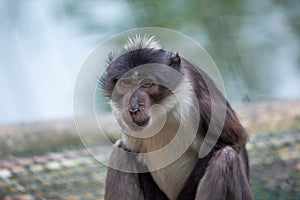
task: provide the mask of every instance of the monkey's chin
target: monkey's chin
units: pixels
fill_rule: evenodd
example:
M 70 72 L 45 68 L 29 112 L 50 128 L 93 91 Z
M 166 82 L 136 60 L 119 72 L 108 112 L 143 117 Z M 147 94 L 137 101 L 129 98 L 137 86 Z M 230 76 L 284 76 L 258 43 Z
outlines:
M 146 119 L 141 121 L 137 121 L 133 120 L 133 122 L 136 126 L 143 127 L 144 127 L 148 125 L 150 120 L 150 117 L 146 118 Z
M 123 117 L 123 122 L 126 122 L 122 125 L 126 125 L 121 127 L 123 128 L 121 129 L 125 129 L 126 132 L 133 132 L 131 131 L 135 132 L 139 132 L 142 131 L 148 126 L 150 121 L 150 117 L 147 118 L 143 120 L 134 120 L 130 117 L 125 117 L 124 119 Z
M 124 112 L 122 113 L 122 117 L 117 118 L 118 124 L 119 124 L 122 131 L 126 135 L 138 138 L 149 138 L 154 136 L 162 131 L 166 123 L 167 119 L 167 115 L 164 108 L 160 105 L 156 104 L 152 106 L 151 106 L 149 115 L 140 116 L 139 118 L 135 118 L 135 120 L 130 116 L 128 112 Z

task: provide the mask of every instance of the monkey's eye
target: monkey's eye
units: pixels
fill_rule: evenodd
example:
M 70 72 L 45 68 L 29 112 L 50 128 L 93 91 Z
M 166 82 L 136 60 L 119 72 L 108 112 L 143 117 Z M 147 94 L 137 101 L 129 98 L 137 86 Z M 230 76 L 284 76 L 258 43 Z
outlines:
M 120 79 L 121 86 L 122 85 L 127 87 L 132 85 L 133 83 L 131 79 L 125 78 L 124 79 Z
M 144 79 L 141 81 L 141 85 L 142 87 L 147 88 L 152 86 L 156 83 L 152 80 L 153 79 L 148 78 Z

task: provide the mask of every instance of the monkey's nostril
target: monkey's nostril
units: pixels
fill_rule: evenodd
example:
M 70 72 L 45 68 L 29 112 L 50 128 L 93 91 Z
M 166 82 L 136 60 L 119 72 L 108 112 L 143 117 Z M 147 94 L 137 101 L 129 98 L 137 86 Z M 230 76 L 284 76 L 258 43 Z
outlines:
M 135 108 L 129 107 L 128 109 L 130 113 L 135 113 L 139 111 L 140 109 L 139 108 Z

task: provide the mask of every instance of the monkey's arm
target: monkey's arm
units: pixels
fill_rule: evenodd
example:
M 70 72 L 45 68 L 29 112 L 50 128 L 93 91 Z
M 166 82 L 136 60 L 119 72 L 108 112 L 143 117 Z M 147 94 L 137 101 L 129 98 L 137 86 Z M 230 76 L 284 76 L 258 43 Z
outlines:
M 225 147 L 215 152 L 209 163 L 204 176 L 201 180 L 198 186 L 196 196 L 196 200 L 252 200 L 253 198 L 250 186 L 247 177 L 244 164 L 238 153 L 235 150 L 228 146 Z
M 141 190 L 138 173 L 130 173 L 117 170 L 118 169 L 122 169 L 122 166 L 124 166 L 128 169 L 132 169 L 132 171 L 136 171 L 137 166 L 135 160 L 127 154 L 125 149 L 122 145 L 122 141 L 120 140 L 115 143 L 114 149 L 110 157 L 109 166 L 112 166 L 113 168 L 108 167 L 107 172 L 105 191 L 105 200 L 118 200 L 122 199 L 127 200 L 142 200 L 144 199 L 142 190 Z M 125 151 L 120 151 L 121 148 Z

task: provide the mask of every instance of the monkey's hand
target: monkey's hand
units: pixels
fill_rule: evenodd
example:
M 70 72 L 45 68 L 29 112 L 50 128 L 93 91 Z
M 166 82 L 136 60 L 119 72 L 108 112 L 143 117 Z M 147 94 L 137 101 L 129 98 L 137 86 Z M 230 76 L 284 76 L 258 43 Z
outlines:
M 131 152 L 125 145 L 123 141 L 121 140 L 117 140 L 114 145 L 114 148 L 118 148 L 128 152 Z
M 197 200 L 224 200 L 228 199 L 235 200 L 253 200 L 253 198 L 249 183 L 246 174 L 244 165 L 239 155 L 233 148 L 229 146 L 225 146 L 225 147 L 215 152 L 209 163 L 209 165 L 206 170 L 206 172 L 199 185 L 198 186 L 196 197 Z
M 114 145 L 114 147 L 122 148 L 123 142 L 122 140 L 117 140 Z

